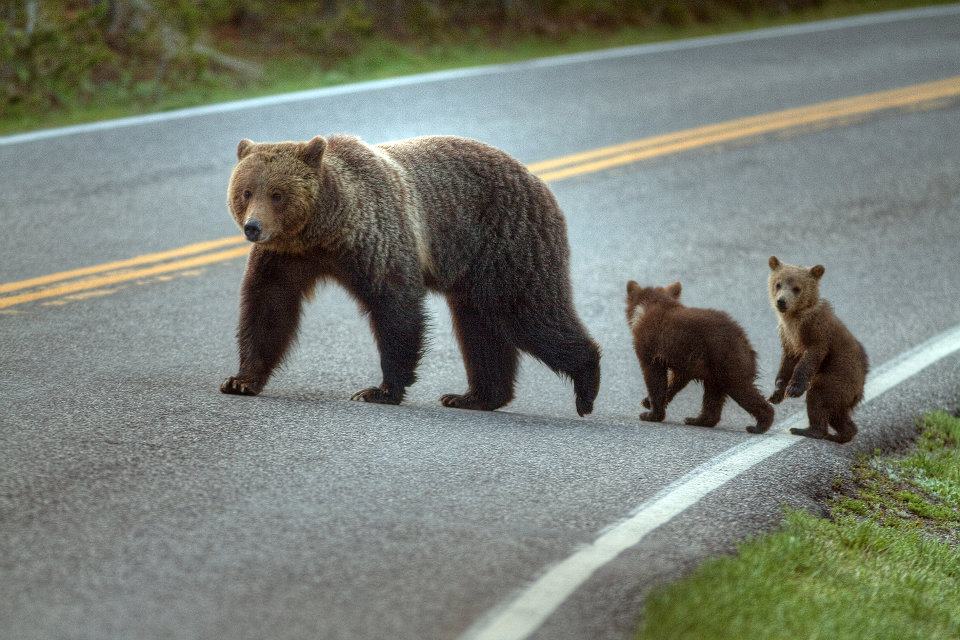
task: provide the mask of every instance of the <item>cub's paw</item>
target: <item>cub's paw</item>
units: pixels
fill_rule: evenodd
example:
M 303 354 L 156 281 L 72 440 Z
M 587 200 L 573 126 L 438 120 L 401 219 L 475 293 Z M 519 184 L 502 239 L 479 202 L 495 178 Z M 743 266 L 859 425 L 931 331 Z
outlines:
M 350 398 L 353 401 L 382 404 L 389 404 L 396 405 L 400 403 L 402 398 L 391 392 L 380 387 L 371 387 L 357 392 Z
M 794 397 L 794 398 L 802 396 L 805 393 L 807 385 L 803 382 L 795 381 L 790 384 L 786 389 L 785 392 L 788 397 Z
M 785 393 L 783 388 L 778 388 L 768 399 L 769 402 L 773 404 L 778 404 L 784 400 Z
M 239 376 L 231 376 L 221 384 L 220 389 L 221 393 L 228 394 L 237 395 L 256 396 L 261 392 L 264 385 L 262 383 Z
M 590 414 L 593 410 L 594 402 L 584 398 L 578 394 L 575 399 L 575 403 L 577 412 L 580 417 L 583 417 Z
M 650 397 L 645 397 L 642 401 L 642 403 L 641 403 L 644 408 L 649 409 L 651 408 L 651 404 L 649 398 Z
M 790 434 L 807 437 L 815 439 L 823 439 L 827 437 L 827 434 L 825 432 L 812 429 L 808 428 L 790 428 Z
M 471 392 L 463 394 L 445 394 L 440 397 L 439 401 L 444 407 L 467 410 L 492 411 L 502 406 L 507 403 L 501 402 L 497 402 L 480 397 Z
M 761 434 L 765 433 L 770 429 L 770 425 L 764 426 L 758 424 L 756 425 L 751 425 L 747 426 L 745 430 L 749 433 L 754 434 Z
M 684 420 L 684 424 L 691 426 L 707 427 L 710 428 L 715 427 L 719 420 L 717 419 L 713 419 L 701 416 L 697 416 L 693 417 L 689 417 Z
M 641 421 L 658 422 L 663 421 L 665 417 L 665 413 L 661 412 L 649 411 L 640 413 L 639 418 Z

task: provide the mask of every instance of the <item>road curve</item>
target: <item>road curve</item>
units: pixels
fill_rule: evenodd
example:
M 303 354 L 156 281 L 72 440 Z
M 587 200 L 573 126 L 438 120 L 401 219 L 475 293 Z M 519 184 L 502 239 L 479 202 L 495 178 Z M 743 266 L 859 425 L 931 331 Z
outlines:
M 762 388 L 770 388 L 778 354 L 774 319 L 765 299 L 766 256 L 827 265 L 823 289 L 879 366 L 960 324 L 960 129 L 956 97 L 944 96 L 736 137 L 559 177 L 550 182 L 568 218 L 578 309 L 604 348 L 603 383 L 594 416 L 577 419 L 569 386 L 533 361 L 524 361 L 516 401 L 502 412 L 478 413 L 442 409 L 435 400 L 444 392 L 463 390 L 465 379 L 442 300 L 431 299 L 432 344 L 406 405 L 388 408 L 348 402 L 351 392 L 378 380 L 377 356 L 364 321 L 345 293 L 326 287 L 308 309 L 298 349 L 260 398 L 222 397 L 216 386 L 235 367 L 232 336 L 244 246 L 235 242 L 70 277 L 73 281 L 232 250 L 233 256 L 0 307 L 0 625 L 10 637 L 452 638 L 480 631 L 533 583 L 689 474 L 762 439 L 743 432 L 748 416 L 731 405 L 715 430 L 679 426 L 700 404 L 695 387 L 678 396 L 661 426 L 637 423 L 642 384 L 622 314 L 624 281 L 681 282 L 689 304 L 722 307 L 744 325 L 760 356 Z M 947 7 L 886 20 L 865 20 L 681 45 L 397 83 L 131 124 L 83 129 L 1 143 L 0 297 L 64 284 L 48 280 L 14 292 L 11 284 L 225 238 L 236 233 L 224 208 L 225 188 L 237 139 L 304 139 L 316 133 L 347 131 L 375 141 L 432 133 L 468 135 L 493 143 L 530 164 L 744 118 L 941 81 L 960 76 L 960 9 Z M 851 448 L 803 440 L 771 455 L 690 504 L 590 574 L 524 637 L 545 638 L 630 637 L 647 590 L 778 521 L 783 505 L 814 506 L 858 451 L 897 444 L 910 436 L 917 411 L 956 404 L 960 358 L 948 351 L 857 411 L 862 434 Z M 545 173 L 616 156 L 608 153 L 540 168 Z M 781 419 L 803 409 L 793 400 L 777 409 Z

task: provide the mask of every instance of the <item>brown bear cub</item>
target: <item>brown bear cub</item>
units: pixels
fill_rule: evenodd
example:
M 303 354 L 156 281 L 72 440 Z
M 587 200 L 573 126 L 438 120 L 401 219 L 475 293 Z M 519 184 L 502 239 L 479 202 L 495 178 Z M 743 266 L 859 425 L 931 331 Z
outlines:
M 703 381 L 704 393 L 700 415 L 684 420 L 687 425 L 714 427 L 719 421 L 727 395 L 757 419 L 757 424 L 746 427 L 750 433 L 764 433 L 770 428 L 774 417 L 774 409 L 756 388 L 754 382 L 757 373 L 756 356 L 744 331 L 728 314 L 717 310 L 686 307 L 680 302 L 681 284 L 677 282 L 665 287 L 641 287 L 635 280 L 627 283 L 627 317 L 633 333 L 634 347 L 641 366 L 648 393 L 642 405 L 650 410 L 640 414 L 640 420 L 658 422 L 664 420 L 667 404 L 692 380 Z
M 470 139 L 434 135 L 372 146 L 352 136 L 339 135 L 302 142 L 259 143 L 241 140 L 228 190 L 228 206 L 236 222 L 253 245 L 242 286 L 238 332 L 239 372 L 221 384 L 223 393 L 257 395 L 282 361 L 296 335 L 303 304 L 319 281 L 332 280 L 344 287 L 367 313 L 380 355 L 382 383 L 355 393 L 353 400 L 397 405 L 413 382 L 424 345 L 425 320 L 424 299 L 429 290 L 445 295 L 465 363 L 469 388 L 463 394 L 445 394 L 440 401 L 447 407 L 493 411 L 512 400 L 519 353 L 525 351 L 573 381 L 578 414 L 591 413 L 600 382 L 600 351 L 574 310 L 569 272 L 569 250 L 564 216 L 548 187 L 519 162 L 500 150 Z
M 790 433 L 842 443 L 850 442 L 858 430 L 850 416 L 853 409 L 863 398 L 864 386 L 869 367 L 868 357 L 863 347 L 834 313 L 830 304 L 819 296 L 819 283 L 826 269 L 821 265 L 808 268 L 781 263 L 776 256 L 769 258 L 770 273 L 768 283 L 770 301 L 778 316 L 778 327 L 783 349 L 783 356 L 770 401 L 778 405 L 785 396 L 800 397 L 806 392 L 809 427 L 804 429 L 792 428 Z M 828 426 L 833 427 L 835 434 L 828 433 Z

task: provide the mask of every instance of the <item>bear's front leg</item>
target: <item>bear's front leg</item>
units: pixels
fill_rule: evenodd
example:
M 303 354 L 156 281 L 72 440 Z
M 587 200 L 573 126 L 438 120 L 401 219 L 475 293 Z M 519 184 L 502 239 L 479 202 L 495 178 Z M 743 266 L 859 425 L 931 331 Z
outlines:
M 791 354 L 784 350 L 782 357 L 780 367 L 775 382 L 775 390 L 768 400 L 774 404 L 778 404 L 784 400 L 786 386 L 793 375 L 799 359 L 797 356 Z
M 362 296 L 361 301 L 370 314 L 371 327 L 379 350 L 383 378 L 380 386 L 363 389 L 352 396 L 351 400 L 386 404 L 398 404 L 403 400 L 406 387 L 414 383 L 416 379 L 416 369 L 422 354 L 425 325 L 422 291 L 407 291 L 401 288 L 396 290 L 385 289 Z
M 785 391 L 786 397 L 800 397 L 806 392 L 812 378 L 819 369 L 827 353 L 827 349 L 825 345 L 816 345 L 808 347 L 797 363 L 789 383 L 786 387 Z
M 241 289 L 240 315 L 237 333 L 239 357 L 239 372 L 225 381 L 220 388 L 221 393 L 239 395 L 256 395 L 260 393 L 277 365 L 281 362 L 294 338 L 298 327 L 304 293 L 312 287 L 315 280 L 301 258 L 271 252 L 256 246 L 251 251 Z

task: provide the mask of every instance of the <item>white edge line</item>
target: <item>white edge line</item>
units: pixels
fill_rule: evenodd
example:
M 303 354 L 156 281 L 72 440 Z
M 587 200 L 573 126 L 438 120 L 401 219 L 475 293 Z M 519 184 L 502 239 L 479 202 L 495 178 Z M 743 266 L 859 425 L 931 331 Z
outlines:
M 461 636 L 461 640 L 523 640 L 539 628 L 558 607 L 598 569 L 641 541 L 645 536 L 698 502 L 702 498 L 759 463 L 804 439 L 784 433 L 790 428 L 805 423 L 803 412 L 796 412 L 773 427 L 774 433 L 756 438 L 735 446 L 684 475 L 641 504 L 624 520 L 603 530 L 595 540 L 546 570 L 540 577 L 481 618 Z M 899 355 L 873 372 L 865 386 L 864 403 L 871 400 L 903 382 L 932 364 L 960 350 L 960 324 Z
M 104 131 L 113 129 L 284 104 L 328 97 L 487 75 L 512 72 L 690 49 L 769 39 L 802 34 L 822 32 L 925 18 L 960 15 L 960 3 L 872 14 L 721 35 L 615 48 L 534 59 L 520 62 L 454 69 L 272 95 L 63 127 L 46 129 L 0 137 L 0 146 L 20 144 L 65 136 Z

